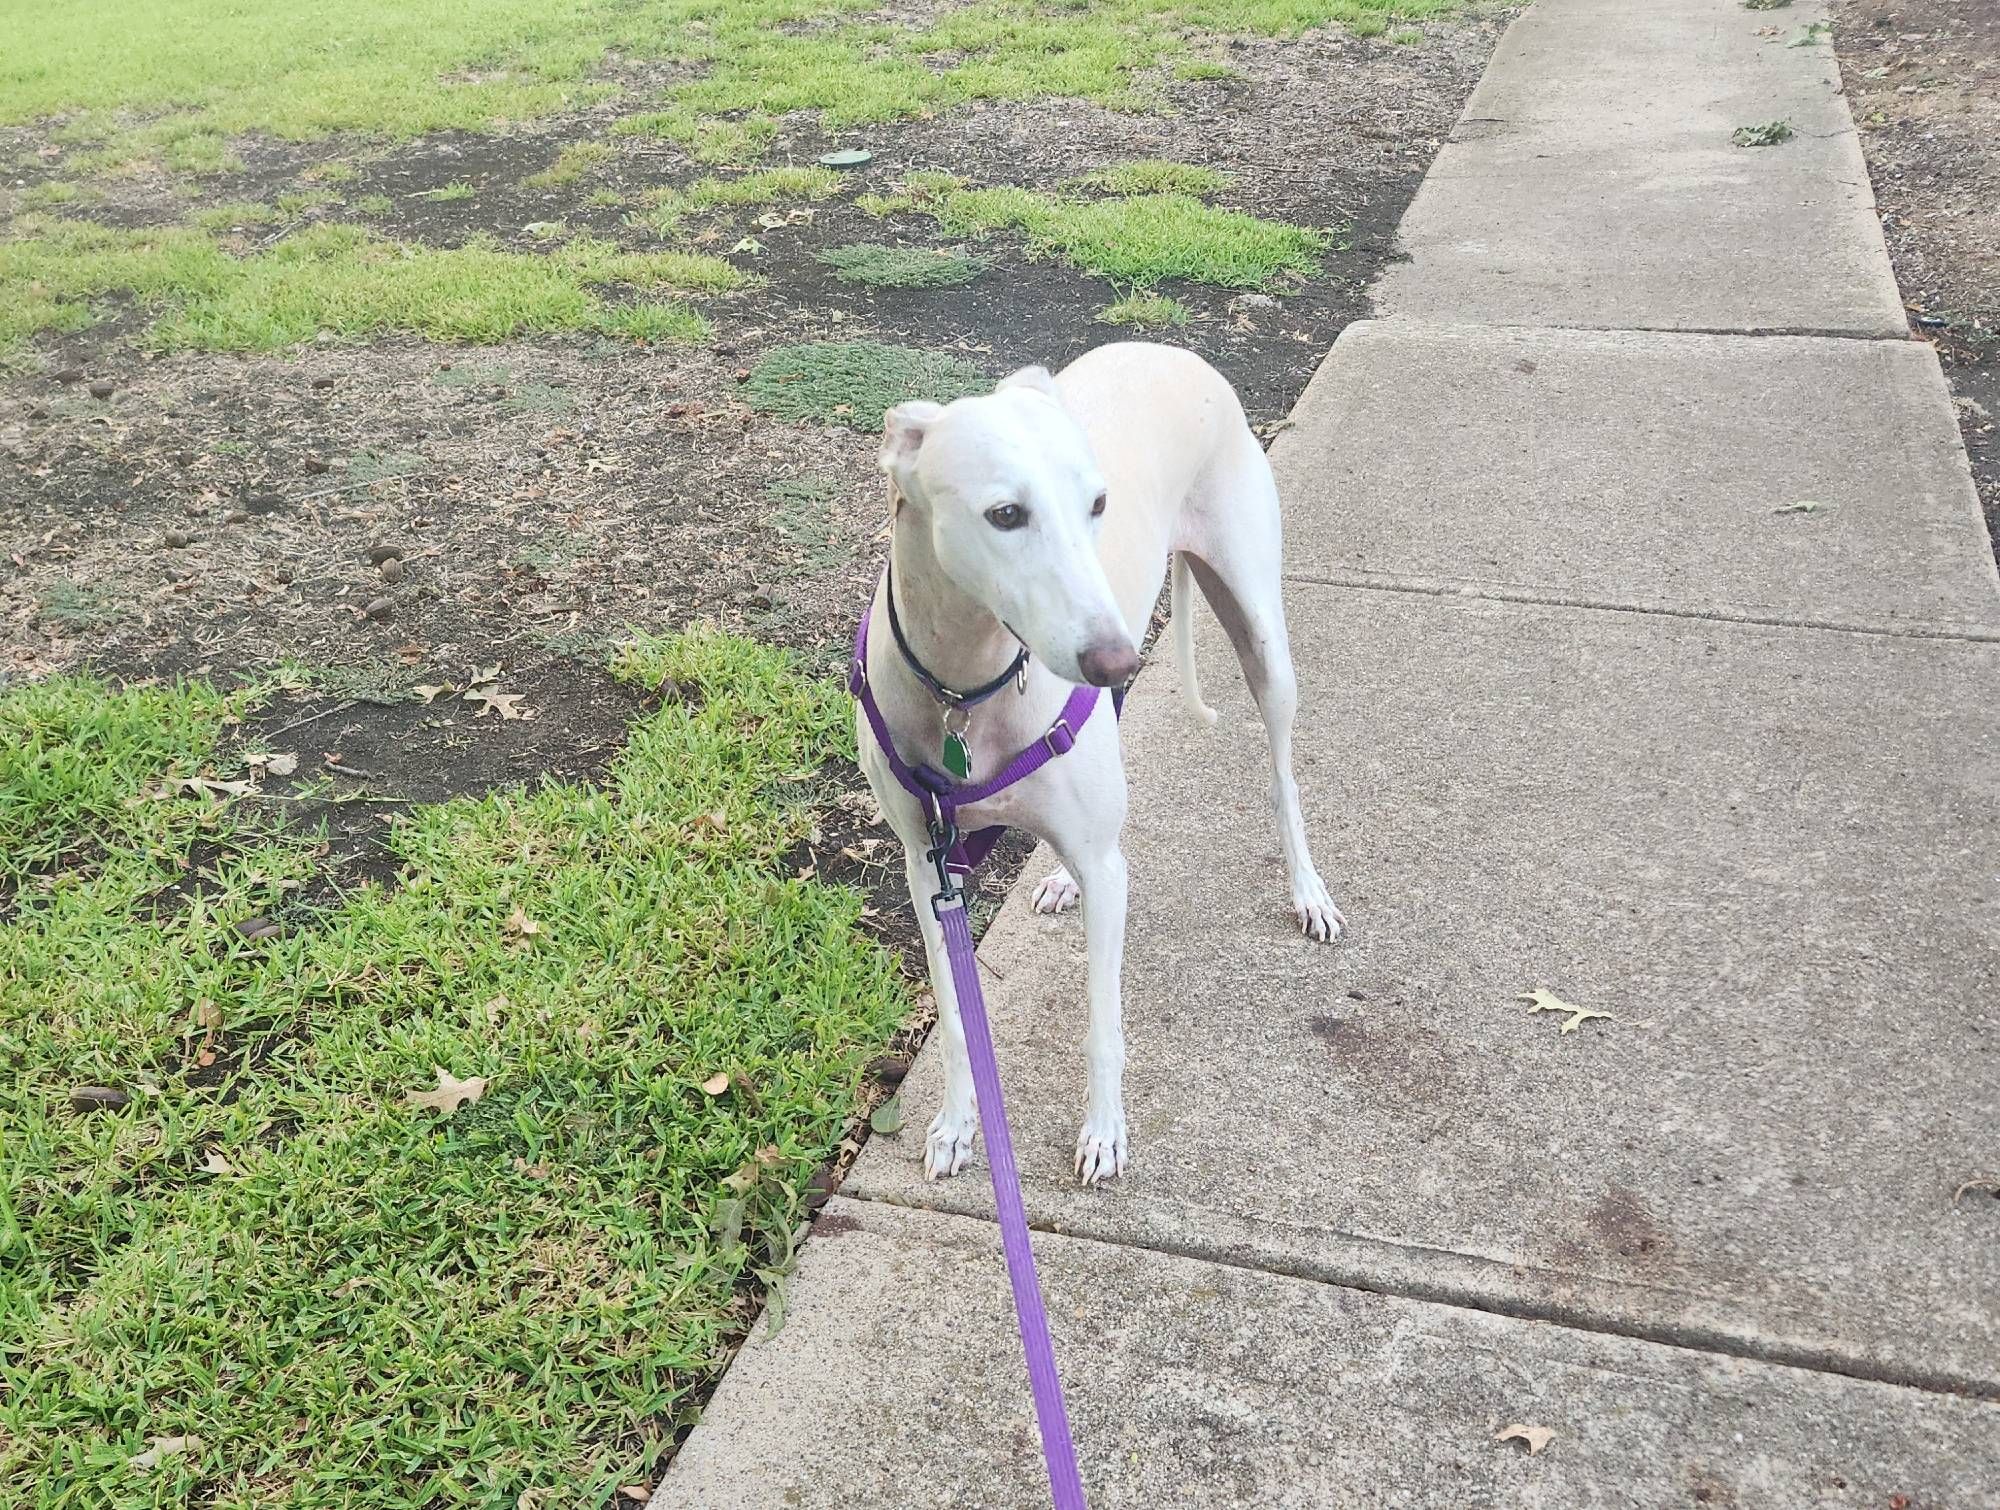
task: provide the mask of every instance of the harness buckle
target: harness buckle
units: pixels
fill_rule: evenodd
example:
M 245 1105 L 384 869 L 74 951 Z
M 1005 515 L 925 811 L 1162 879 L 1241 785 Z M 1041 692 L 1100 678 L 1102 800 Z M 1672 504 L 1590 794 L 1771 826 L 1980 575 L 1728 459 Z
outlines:
M 1043 737 L 1043 742 L 1048 749 L 1052 759 L 1067 754 L 1075 745 L 1075 734 L 1065 717 L 1060 717 Z

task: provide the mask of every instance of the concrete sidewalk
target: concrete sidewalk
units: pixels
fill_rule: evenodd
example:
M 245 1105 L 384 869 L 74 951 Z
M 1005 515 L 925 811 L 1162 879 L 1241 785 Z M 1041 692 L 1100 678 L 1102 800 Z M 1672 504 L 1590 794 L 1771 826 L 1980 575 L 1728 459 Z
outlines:
M 1352 932 L 1330 951 L 1290 932 L 1255 718 L 1212 619 L 1203 618 L 1202 677 L 1223 724 L 1190 729 L 1162 662 L 1127 706 L 1133 901 L 1125 980 L 1134 1168 L 1108 1191 L 1080 1192 L 1067 1173 L 1082 1088 L 1081 926 L 1033 916 L 1017 893 L 981 946 L 1031 1216 L 1093 1506 L 1394 1505 L 1988 1505 L 2000 1492 L 2000 1201 L 1958 1190 L 2000 1164 L 2000 591 L 1935 358 L 1907 338 L 1829 48 L 1770 41 L 1736 0 L 1543 0 L 1511 30 L 1403 227 L 1412 258 L 1383 283 L 1384 318 L 1345 333 L 1272 452 L 1288 508 L 1289 609 L 1304 690 L 1298 762 L 1319 853 Z M 655 1506 L 1034 1506 L 1046 1494 L 983 1171 L 926 1186 L 918 1162 L 939 1065 L 928 1049 L 907 1082 L 912 1131 L 873 1142 L 807 1248 L 783 1331 L 746 1347 L 664 1483 Z M 1537 988 L 1615 1015 L 1566 1033 L 1516 1000 Z M 1733 127 L 1785 115 L 1800 137 L 1768 151 L 1730 148 Z M 1517 1421 L 1555 1432 L 1538 1455 L 1494 1435 Z M 1824 15 L 1803 3 L 1775 13 L 1790 35 Z

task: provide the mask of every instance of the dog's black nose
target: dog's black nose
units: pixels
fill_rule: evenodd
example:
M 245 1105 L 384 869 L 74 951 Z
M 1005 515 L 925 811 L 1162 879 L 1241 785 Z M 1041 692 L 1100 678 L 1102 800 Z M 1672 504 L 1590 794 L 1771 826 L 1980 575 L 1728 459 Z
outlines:
M 1078 655 L 1079 668 L 1088 684 L 1103 687 L 1120 687 L 1130 682 L 1140 669 L 1141 659 L 1136 649 L 1128 644 L 1090 647 Z

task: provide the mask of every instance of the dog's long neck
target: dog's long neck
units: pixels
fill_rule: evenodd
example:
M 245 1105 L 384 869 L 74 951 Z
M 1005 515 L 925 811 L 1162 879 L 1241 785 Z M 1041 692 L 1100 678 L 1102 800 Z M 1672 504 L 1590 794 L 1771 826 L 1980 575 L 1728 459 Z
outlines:
M 897 615 L 911 650 L 925 668 L 948 688 L 963 692 L 983 685 L 1004 672 L 1019 650 L 1018 642 L 994 614 L 955 585 L 938 564 L 924 521 L 906 506 L 898 511 L 891 537 L 891 576 Z

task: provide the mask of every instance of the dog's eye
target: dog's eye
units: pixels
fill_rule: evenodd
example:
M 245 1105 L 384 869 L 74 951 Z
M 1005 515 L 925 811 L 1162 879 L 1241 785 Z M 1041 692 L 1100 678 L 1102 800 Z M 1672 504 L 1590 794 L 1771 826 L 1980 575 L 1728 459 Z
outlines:
M 995 506 L 986 511 L 985 517 L 996 528 L 1002 530 L 1013 530 L 1022 527 L 1027 521 L 1028 516 L 1025 508 L 1017 503 L 1008 502 Z
M 1100 491 L 1093 500 L 1091 511 L 1092 518 L 1100 516 L 1105 512 L 1107 497 L 1105 492 Z

